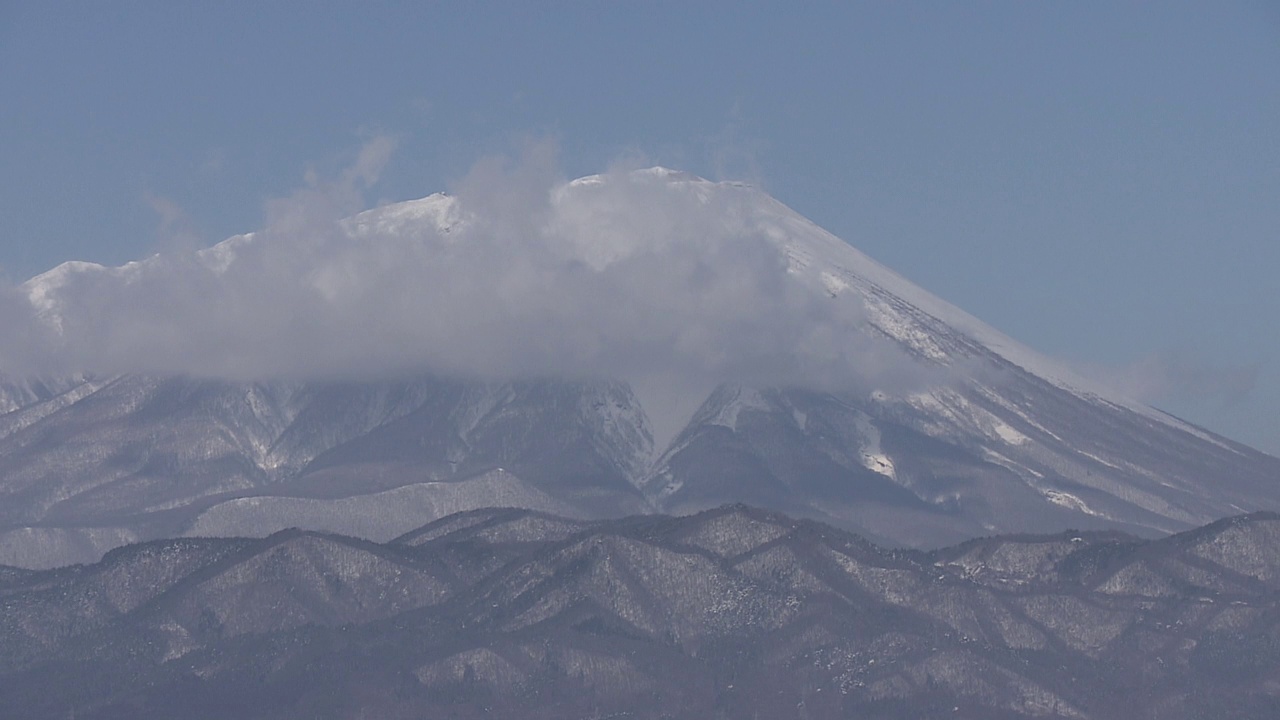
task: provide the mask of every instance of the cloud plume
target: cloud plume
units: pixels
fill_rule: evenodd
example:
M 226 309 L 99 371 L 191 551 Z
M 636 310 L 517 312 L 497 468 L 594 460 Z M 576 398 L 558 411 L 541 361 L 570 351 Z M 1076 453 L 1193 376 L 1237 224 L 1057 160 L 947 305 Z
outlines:
M 1225 407 L 1245 401 L 1255 390 L 1262 367 L 1261 363 L 1242 365 L 1219 365 L 1208 362 L 1189 350 L 1170 350 L 1149 355 L 1120 368 L 1097 367 L 1092 369 L 1093 374 L 1129 396 L 1147 403 L 1159 405 L 1169 402 Z
M 385 376 L 416 372 L 488 378 L 537 375 L 640 378 L 671 377 L 702 384 L 723 381 L 852 389 L 902 381 L 916 371 L 894 345 L 865 331 L 864 309 L 852 294 L 837 299 L 796 279 L 778 237 L 789 220 L 781 207 L 750 187 L 711 184 L 665 171 L 618 168 L 590 181 L 567 183 L 558 173 L 553 147 L 533 143 L 518 160 L 495 158 L 482 161 L 446 195 L 353 215 L 393 150 L 390 141 L 375 138 L 349 169 L 327 184 L 315 178 L 290 198 L 268 202 L 264 229 L 201 252 L 177 250 L 117 269 L 72 265 L 0 296 L 0 326 L 11 340 L 0 353 L 0 370 L 12 374 L 36 371 L 137 372 L 245 379 Z

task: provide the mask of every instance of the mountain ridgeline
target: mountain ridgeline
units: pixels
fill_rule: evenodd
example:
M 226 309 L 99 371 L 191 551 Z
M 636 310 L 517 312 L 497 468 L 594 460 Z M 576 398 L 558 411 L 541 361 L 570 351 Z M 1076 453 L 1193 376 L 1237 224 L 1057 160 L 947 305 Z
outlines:
M 156 374 L 82 375 L 0 383 L 0 563 L 34 569 L 96 560 L 113 547 L 149 539 L 180 536 L 264 536 L 288 527 L 341 533 L 381 542 L 451 512 L 495 505 L 522 507 L 589 520 L 649 512 L 686 513 L 739 501 L 826 522 L 893 546 L 936 547 L 981 535 L 1072 528 L 1122 531 L 1152 538 L 1244 512 L 1280 509 L 1280 461 L 1100 388 L 908 282 L 756 189 L 654 169 L 642 177 L 698 207 L 716 208 L 716 198 L 732 199 L 736 222 L 766 240 L 794 290 L 851 312 L 869 343 L 885 343 L 934 381 L 895 385 L 871 378 L 858 391 L 730 382 L 710 389 L 681 416 L 659 415 L 647 396 L 623 379 L 510 378 L 499 381 L 466 380 L 425 372 L 378 380 L 248 382 Z M 437 195 L 368 211 L 342 224 L 353 248 L 391 238 L 459 237 L 467 219 L 453 198 Z M 127 282 L 149 267 L 145 261 L 121 268 L 69 263 L 22 286 L 43 323 L 65 332 L 60 319 L 82 288 Z M 213 278 L 245 259 L 261 238 L 244 234 L 197 254 Z M 618 177 L 595 177 L 568 183 L 556 197 L 588 205 Z
M 385 543 L 293 529 L 262 538 L 196 538 L 161 540 L 115 549 L 97 564 L 42 571 L 0 569 L 0 716 L 20 718 L 336 718 L 352 716 L 470 718 L 789 718 L 888 717 L 1156 719 L 1275 718 L 1280 711 L 1280 516 L 1261 512 L 1154 541 L 1108 531 L 990 537 L 931 552 L 886 549 L 827 525 L 734 504 L 683 518 L 653 515 L 589 522 L 520 509 L 482 509 L 451 515 Z

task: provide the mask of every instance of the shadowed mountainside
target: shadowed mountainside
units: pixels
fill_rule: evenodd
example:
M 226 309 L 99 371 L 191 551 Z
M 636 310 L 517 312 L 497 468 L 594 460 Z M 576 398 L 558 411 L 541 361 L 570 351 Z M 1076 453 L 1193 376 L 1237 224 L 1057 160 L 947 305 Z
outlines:
M 1276 717 L 1280 703 L 1280 515 L 1240 516 L 1156 541 L 1110 532 L 985 538 L 931 553 L 884 549 L 834 527 L 737 505 L 685 517 L 645 516 L 589 523 L 526 510 L 486 509 L 452 515 L 384 544 L 292 529 L 261 539 L 173 539 L 119 548 L 96 564 L 41 571 L 0 570 L 0 716 L 34 718 L 271 717 L 454 717 L 600 718 L 810 717 L 1127 718 Z

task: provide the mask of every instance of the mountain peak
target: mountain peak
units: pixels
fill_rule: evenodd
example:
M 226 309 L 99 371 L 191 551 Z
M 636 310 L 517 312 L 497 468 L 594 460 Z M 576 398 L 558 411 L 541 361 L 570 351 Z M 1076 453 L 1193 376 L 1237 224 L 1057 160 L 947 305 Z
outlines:
M 692 512 L 740 500 L 834 523 L 886 542 L 926 547 L 994 533 L 1074 527 L 1152 535 L 1280 504 L 1280 462 L 1092 384 L 898 275 L 759 190 L 652 167 L 547 184 L 517 178 L 376 208 L 335 222 L 330 207 L 311 214 L 305 202 L 280 212 L 289 220 L 183 257 L 157 256 L 118 268 L 69 263 L 26 284 L 33 319 L 56 331 L 41 339 L 60 365 L 100 371 L 0 388 L 0 563 L 36 565 L 93 557 L 112 545 L 168 534 L 265 534 L 290 525 L 387 539 L 450 511 L 507 504 L 591 518 L 652 510 Z

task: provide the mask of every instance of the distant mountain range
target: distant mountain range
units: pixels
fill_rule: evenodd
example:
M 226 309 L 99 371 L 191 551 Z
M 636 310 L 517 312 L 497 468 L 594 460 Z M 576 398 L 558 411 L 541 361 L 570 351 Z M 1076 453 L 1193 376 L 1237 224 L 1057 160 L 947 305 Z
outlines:
M 108 549 L 137 541 L 178 536 L 265 536 L 288 527 L 337 532 L 381 542 L 454 511 L 497 505 L 525 507 L 589 520 L 650 512 L 688 513 L 737 501 L 820 520 L 888 544 L 929 548 L 995 533 L 1075 529 L 1116 530 L 1151 537 L 1246 512 L 1280 508 L 1280 460 L 1116 395 L 1037 354 L 914 285 L 755 189 L 656 169 L 642 172 L 665 183 L 666 192 L 733 200 L 737 222 L 770 239 L 770 250 L 787 265 L 787 281 L 826 302 L 855 304 L 865 318 L 859 332 L 892 346 L 940 379 L 927 385 L 839 390 L 724 384 L 692 399 L 684 416 L 658 412 L 643 390 L 622 379 L 465 380 L 426 373 L 373 381 L 237 382 L 202 378 L 137 375 L 9 379 L 0 389 L 0 563 L 31 568 L 95 561 Z M 436 196 L 368 211 L 342 224 L 354 244 L 381 235 L 434 237 L 468 221 L 452 197 Z M 147 261 L 120 268 L 71 263 L 29 281 L 22 289 L 42 322 L 57 329 L 72 297 L 91 284 L 127 283 Z M 198 254 L 213 277 L 240 261 L 259 238 L 244 234 Z M 587 202 L 617 177 L 593 177 L 569 183 L 557 197 Z
M 288 529 L 262 539 L 168 539 L 113 550 L 100 563 L 41 572 L 0 567 L 0 718 L 202 718 L 797 718 L 886 717 L 1161 719 L 1278 717 L 1280 702 L 1280 516 L 1264 513 L 1233 518 L 1159 540 L 1143 540 L 1110 531 L 988 537 L 933 552 L 885 549 L 830 526 L 735 504 L 686 517 L 648 516 L 589 522 L 518 509 L 481 509 L 448 516 L 383 544 L 336 535 Z

